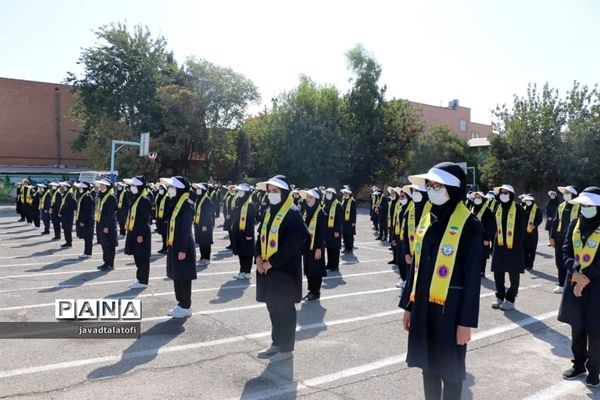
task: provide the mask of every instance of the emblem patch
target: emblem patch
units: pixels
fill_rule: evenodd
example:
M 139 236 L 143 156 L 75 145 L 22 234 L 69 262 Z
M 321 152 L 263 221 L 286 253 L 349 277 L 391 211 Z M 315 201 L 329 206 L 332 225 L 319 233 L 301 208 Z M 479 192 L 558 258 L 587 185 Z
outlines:
M 445 265 L 439 265 L 437 269 L 437 273 L 440 278 L 445 278 L 448 276 L 449 272 L 449 270 L 447 266 Z
M 454 254 L 454 250 L 452 246 L 450 245 L 444 245 L 441 250 L 442 254 L 447 257 L 449 257 L 453 255 Z
M 596 241 L 592 240 L 593 239 L 588 239 L 586 246 L 589 248 L 596 248 L 597 246 L 597 245 Z

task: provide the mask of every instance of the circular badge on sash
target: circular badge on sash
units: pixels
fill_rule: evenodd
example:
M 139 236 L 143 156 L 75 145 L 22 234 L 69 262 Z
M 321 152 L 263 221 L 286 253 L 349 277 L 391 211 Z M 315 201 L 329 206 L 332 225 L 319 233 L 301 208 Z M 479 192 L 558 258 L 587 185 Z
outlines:
M 442 247 L 441 251 L 444 256 L 449 257 L 453 255 L 454 254 L 454 250 L 452 246 L 448 244 Z
M 588 239 L 586 246 L 589 248 L 595 248 L 597 246 L 597 242 L 591 239 Z
M 275 234 L 275 233 L 279 232 L 278 231 L 277 227 L 271 227 L 271 233 Z
M 591 261 L 591 256 L 588 254 L 584 254 L 583 257 L 583 262 L 586 262 L 587 263 Z
M 440 278 L 444 279 L 448 277 L 449 273 L 449 270 L 447 266 L 445 265 L 441 265 L 437 267 L 437 274 Z
M 277 246 L 277 242 L 275 240 L 271 240 L 270 243 L 270 247 L 275 248 Z
M 575 240 L 574 243 L 574 247 L 578 248 L 581 247 L 582 244 L 580 240 Z

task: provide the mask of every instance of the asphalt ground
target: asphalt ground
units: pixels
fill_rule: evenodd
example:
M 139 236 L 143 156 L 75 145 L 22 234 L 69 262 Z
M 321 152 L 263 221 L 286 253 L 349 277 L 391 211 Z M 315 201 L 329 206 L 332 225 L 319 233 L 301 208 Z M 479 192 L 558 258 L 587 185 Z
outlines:
M 127 287 L 136 278 L 133 258 L 122 254 L 124 241 L 120 239 L 115 271 L 102 272 L 95 269 L 101 262 L 101 249 L 95 244 L 93 259 L 79 260 L 84 244 L 76 238 L 72 249 L 62 249 L 47 236 L 40 236 L 40 230 L 18 221 L 13 207 L 0 206 L 0 322 L 54 321 L 54 299 L 139 298 L 143 307 L 142 336 L 138 339 L 5 339 L 0 341 L 0 398 L 39 399 L 234 399 L 422 399 L 421 370 L 408 368 L 404 363 L 408 336 L 402 329 L 402 310 L 398 308 L 399 289 L 394 288 L 399 276 L 387 262 L 391 259 L 387 244 L 376 242 L 366 210 L 359 210 L 354 256 L 343 256 L 339 273 L 331 273 L 325 278 L 320 302 L 299 304 L 296 350 L 293 362 L 272 366 L 256 358 L 256 353 L 270 344 L 270 322 L 264 305 L 255 301 L 255 278 L 247 282 L 234 280 L 231 276 L 238 271 L 237 259 L 226 249 L 226 232 L 216 228 L 212 264 L 198 269 L 198 280 L 193 282 L 192 305 L 193 316 L 185 320 L 172 320 L 164 314 L 176 304 L 171 281 L 165 277 L 165 256 L 152 255 L 150 286 L 144 290 L 132 290 Z M 570 328 L 556 320 L 561 295 L 553 294 L 556 278 L 553 254 L 542 231 L 534 271 L 523 274 L 515 311 L 492 310 L 494 287 L 490 271 L 482 282 L 480 323 L 468 347 L 467 364 L 468 375 L 463 391 L 464 399 L 600 399 L 600 391 L 586 388 L 582 380 L 563 381 L 561 372 L 570 367 Z M 153 252 L 159 249 L 159 236 L 153 235 Z

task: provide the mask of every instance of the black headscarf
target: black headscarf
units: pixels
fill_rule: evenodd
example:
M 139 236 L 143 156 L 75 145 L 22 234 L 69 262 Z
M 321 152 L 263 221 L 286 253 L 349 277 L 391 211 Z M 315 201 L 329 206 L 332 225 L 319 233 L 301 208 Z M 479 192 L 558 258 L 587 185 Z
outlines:
M 581 234 L 584 237 L 589 237 L 598 226 L 600 226 L 600 207 L 596 206 L 597 212 L 595 217 L 589 219 L 582 216 L 581 214 L 580 222 L 580 226 Z M 585 188 L 582 193 L 591 193 L 595 194 L 600 195 L 600 188 L 594 186 Z
M 188 193 L 189 193 L 190 189 L 190 185 L 189 181 L 185 178 L 181 176 L 175 176 L 174 178 L 183 183 L 184 187 L 185 188 L 176 188 L 177 192 L 176 196 L 172 200 L 177 201 L 183 194 Z
M 457 177 L 460 181 L 460 187 L 449 186 L 445 186 L 450 199 L 442 205 L 432 205 L 431 212 L 439 219 L 444 219 L 450 216 L 451 212 L 453 212 L 457 204 L 465 199 L 466 191 L 466 176 L 462 168 L 458 164 L 450 162 L 444 162 L 436 165 L 433 167 L 435 168 L 443 170 Z

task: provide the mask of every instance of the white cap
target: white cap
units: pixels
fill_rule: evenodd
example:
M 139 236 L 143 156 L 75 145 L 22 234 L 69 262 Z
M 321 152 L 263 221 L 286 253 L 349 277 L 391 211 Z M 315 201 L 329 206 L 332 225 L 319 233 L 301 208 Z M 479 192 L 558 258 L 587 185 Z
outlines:
M 88 183 L 84 182 L 77 182 L 79 183 L 75 183 L 73 186 L 78 188 L 82 188 L 84 189 L 89 188 L 89 187 Z
M 249 185 L 245 183 L 242 183 L 234 187 L 238 191 L 250 192 L 251 190 L 250 186 Z
M 337 192 L 335 188 L 330 187 L 326 189 L 326 192 L 331 192 L 329 193 L 337 194 Z
M 352 190 L 346 187 L 345 187 L 339 191 L 342 193 L 352 194 L 353 193 Z
M 54 187 L 57 187 L 61 185 L 57 182 L 51 182 L 47 185 Z
M 410 182 L 417 185 L 424 186 L 426 181 L 429 181 L 445 185 L 446 186 L 460 187 L 460 179 L 452 174 L 444 170 L 435 167 L 430 169 L 427 173 L 423 174 L 409 176 L 408 178 Z
M 559 186 L 558 189 L 560 192 L 564 194 L 568 192 L 574 195 L 577 195 L 578 193 L 576 189 L 571 185 L 570 185 L 563 187 L 564 186 Z
M 503 186 L 495 187 L 494 189 L 494 193 L 498 194 L 499 193 L 501 189 L 508 191 L 514 194 L 515 193 L 514 190 L 513 186 L 506 184 L 501 185 Z
M 304 190 L 300 190 L 300 196 L 305 199 L 306 199 L 308 195 L 316 199 L 320 199 L 320 194 L 317 188 L 312 188 L 314 189 Z
M 480 191 L 477 191 L 472 193 L 473 197 L 476 195 L 478 195 L 482 197 L 482 198 L 487 196 L 486 195 L 486 194 Z
M 96 185 L 112 186 L 112 183 L 105 179 L 101 179 L 99 180 L 95 180 L 94 183 Z
M 527 194 L 523 195 L 521 199 L 523 202 L 528 201 L 533 201 L 531 202 L 535 201 L 535 198 L 531 195 L 525 195 Z
M 123 179 L 123 182 L 128 185 L 131 186 L 143 186 L 143 182 L 137 178 L 135 176 L 134 178 L 128 179 Z M 161 178 L 161 182 L 163 182 L 163 179 L 170 179 L 168 178 Z
M 71 184 L 69 182 L 65 181 L 61 182 L 59 182 L 59 185 L 62 186 L 67 187 L 71 187 Z
M 43 184 L 37 184 L 38 187 L 43 188 L 47 188 L 47 186 L 46 185 L 42 183 Z
M 272 185 L 284 190 L 290 190 L 290 188 L 288 184 L 284 181 L 276 177 L 272 177 L 268 181 L 259 183 L 255 186 L 260 190 L 267 191 L 267 185 Z
M 592 206 L 600 206 L 600 194 L 593 193 L 589 192 L 581 192 L 578 197 L 577 197 L 568 202 L 574 204 L 578 204 Z
M 207 186 L 203 183 L 192 183 L 192 187 L 196 188 L 197 189 L 201 189 L 205 191 L 207 190 Z

